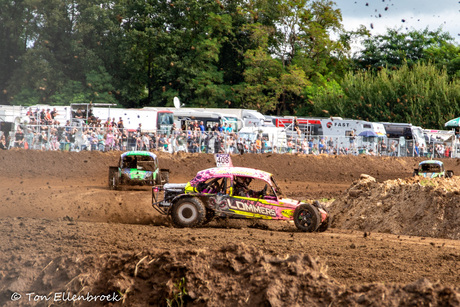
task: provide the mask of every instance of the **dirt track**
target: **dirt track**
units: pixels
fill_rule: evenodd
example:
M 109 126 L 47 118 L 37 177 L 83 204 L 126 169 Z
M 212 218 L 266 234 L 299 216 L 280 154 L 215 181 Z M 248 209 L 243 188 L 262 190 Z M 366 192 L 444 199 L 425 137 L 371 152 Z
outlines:
M 45 297 L 61 291 L 83 294 L 124 294 L 125 305 L 164 305 L 177 297 L 179 281 L 184 277 L 187 302 L 202 306 L 233 305 L 267 305 L 280 306 L 310 303 L 314 305 L 409 305 L 415 302 L 460 305 L 460 241 L 425 236 L 419 237 L 404 233 L 404 227 L 389 228 L 383 233 L 369 230 L 373 225 L 356 226 L 348 220 L 338 218 L 328 232 L 309 234 L 297 232 L 293 224 L 281 222 L 251 221 L 212 222 L 209 226 L 196 229 L 175 229 L 166 218 L 157 214 L 151 207 L 151 193 L 149 188 L 137 188 L 111 192 L 107 187 L 108 166 L 116 164 L 119 154 L 94 152 L 70 153 L 14 150 L 0 152 L 0 190 L 2 197 L 0 208 L 1 249 L 0 254 L 0 305 L 30 305 L 37 294 L 37 305 L 46 305 Z M 343 203 L 357 205 L 372 199 L 372 191 L 378 191 L 377 183 L 410 176 L 419 159 L 368 157 L 269 155 L 248 155 L 233 157 L 233 165 L 259 168 L 273 173 L 287 196 L 302 199 L 318 199 L 336 207 L 344 215 Z M 170 182 L 187 182 L 197 171 L 214 165 L 213 155 L 161 155 L 160 166 L 171 169 Z M 369 186 L 370 192 L 351 201 L 346 194 L 364 172 L 376 178 L 376 186 Z M 459 160 L 444 160 L 448 169 L 460 174 Z M 397 202 L 417 203 L 417 199 L 405 196 Z M 457 193 L 447 193 L 443 199 L 456 199 Z M 15 291 L 23 297 L 17 301 L 10 301 Z M 449 224 L 444 232 L 458 229 Z

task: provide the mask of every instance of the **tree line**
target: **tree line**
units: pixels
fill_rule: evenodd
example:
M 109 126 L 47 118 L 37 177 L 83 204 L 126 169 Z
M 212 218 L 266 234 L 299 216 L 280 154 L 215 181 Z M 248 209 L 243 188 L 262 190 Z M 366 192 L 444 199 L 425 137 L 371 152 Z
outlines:
M 172 106 L 173 97 L 178 96 L 187 106 L 245 108 L 255 109 L 268 114 L 307 116 L 338 116 L 376 121 L 401 121 L 439 129 L 447 119 L 460 115 L 460 48 L 449 35 L 441 30 L 415 30 L 389 29 L 384 35 L 371 36 L 364 26 L 351 32 L 343 29 L 341 13 L 333 1 L 321 0 L 194 0 L 112 0 L 0 0 L 0 104 L 31 105 L 35 104 L 66 105 L 73 103 L 112 103 L 125 107 Z M 360 41 L 361 51 L 351 54 L 351 44 Z

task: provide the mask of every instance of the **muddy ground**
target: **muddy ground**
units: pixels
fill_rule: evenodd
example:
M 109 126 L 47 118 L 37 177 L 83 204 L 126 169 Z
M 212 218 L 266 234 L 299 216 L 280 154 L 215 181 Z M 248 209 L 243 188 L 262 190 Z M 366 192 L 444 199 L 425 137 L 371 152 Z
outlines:
M 117 306 L 161 306 L 186 304 L 192 306 L 359 306 L 460 305 L 460 200 L 458 178 L 430 180 L 409 178 L 420 159 L 360 156 L 249 155 L 233 156 L 233 165 L 259 168 L 273 173 L 287 197 L 319 201 L 328 206 L 334 217 L 332 228 L 323 233 L 299 233 L 292 223 L 271 221 L 218 221 L 197 229 L 174 229 L 167 218 L 156 213 L 151 206 L 151 188 L 138 187 L 115 191 L 108 190 L 108 167 L 116 164 L 120 153 L 84 152 L 80 153 L 13 150 L 0 152 L 0 232 L 0 305 L 15 306 L 79 305 L 84 306 L 107 304 Z M 214 166 L 213 155 L 184 154 L 172 155 L 160 153 L 160 165 L 171 170 L 170 182 L 187 182 L 199 170 Z M 446 159 L 445 166 L 460 175 L 459 159 Z

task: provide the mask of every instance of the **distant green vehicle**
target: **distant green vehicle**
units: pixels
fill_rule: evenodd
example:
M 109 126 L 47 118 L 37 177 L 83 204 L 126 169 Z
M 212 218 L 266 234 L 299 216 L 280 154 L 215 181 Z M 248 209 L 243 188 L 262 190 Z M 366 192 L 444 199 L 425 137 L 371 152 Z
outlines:
M 439 178 L 437 177 L 451 178 L 454 174 L 455 173 L 451 170 L 447 170 L 446 172 L 443 162 L 442 162 L 438 160 L 428 160 L 420 162 L 418 168 L 414 170 L 413 176 L 420 176 L 428 178 Z
M 140 186 L 149 185 L 147 186 L 162 185 L 169 182 L 169 169 L 159 169 L 158 159 L 156 155 L 148 151 L 131 151 L 121 154 L 119 161 L 118 166 L 109 167 L 109 189 L 118 189 L 120 186 L 125 185 L 133 186 L 135 185 Z

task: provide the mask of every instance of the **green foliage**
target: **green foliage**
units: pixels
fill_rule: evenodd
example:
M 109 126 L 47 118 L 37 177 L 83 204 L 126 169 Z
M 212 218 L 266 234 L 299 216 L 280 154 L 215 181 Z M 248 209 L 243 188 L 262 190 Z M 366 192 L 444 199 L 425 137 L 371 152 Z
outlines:
M 61 89 L 61 90 L 50 96 L 49 100 L 50 104 L 55 105 L 68 105 L 74 103 L 86 103 L 90 100 L 89 93 L 84 87 L 80 82 L 76 81 L 69 80 Z M 23 103 L 27 106 L 28 104 Z M 22 99 L 17 99 L 20 101 Z
M 341 89 L 335 89 L 325 92 L 317 92 L 313 99 L 318 107 L 315 111 L 327 110 L 329 115 L 376 121 L 407 122 L 427 128 L 442 129 L 445 122 L 457 116 L 460 112 L 460 80 L 451 81 L 445 70 L 439 70 L 435 65 L 419 63 L 410 68 L 407 64 L 396 70 L 383 69 L 376 74 L 369 71 L 365 72 L 349 73 L 344 79 L 341 85 Z
M 357 68 L 378 70 L 384 67 L 392 68 L 401 66 L 406 64 L 411 66 L 421 61 L 425 63 L 429 62 L 438 64 L 438 68 L 441 68 L 451 60 L 458 56 L 460 52 L 460 47 L 453 45 L 453 37 L 439 29 L 435 31 L 429 31 L 427 27 L 424 30 L 404 32 L 400 29 L 388 29 L 387 33 L 367 38 L 363 41 L 364 49 L 356 54 L 354 61 Z
M 167 298 L 167 306 L 169 307 L 173 307 L 177 306 L 180 307 L 185 305 L 185 303 L 184 299 L 188 294 L 186 288 L 186 282 L 185 277 L 182 277 L 178 282 L 174 283 L 174 288 L 172 293 L 172 297 L 171 299 Z
M 0 98 L 0 102 L 21 105 L 44 103 L 55 105 L 89 102 L 116 103 L 125 107 L 172 106 L 173 97 L 178 96 L 186 106 L 235 107 L 256 109 L 264 113 L 321 116 L 335 115 L 373 120 L 407 121 L 426 126 L 440 127 L 445 119 L 458 115 L 458 81 L 460 77 L 460 49 L 445 32 L 427 30 L 404 33 L 399 30 L 389 30 L 386 34 L 368 38 L 364 42 L 364 50 L 351 61 L 348 55 L 351 41 L 369 34 L 363 27 L 353 33 L 343 31 L 341 14 L 330 0 L 299 0 L 213 1 L 159 0 L 155 1 L 133 0 L 30 0 L 24 1 L 0 0 Z M 349 72 L 350 67 L 357 70 L 356 74 Z M 370 67 L 373 73 L 366 72 Z
M 4 103 L 30 104 L 33 100 L 38 103 L 61 104 L 74 101 L 117 102 L 125 107 L 160 106 L 171 105 L 173 96 L 179 96 L 187 106 L 221 107 L 225 106 L 258 108 L 262 111 L 281 113 L 292 112 L 305 101 L 303 94 L 305 86 L 325 75 L 336 78 L 343 73 L 343 67 L 338 64 L 345 49 L 341 44 L 329 39 L 328 31 L 340 28 L 340 13 L 332 8 L 332 1 L 285 0 L 231 1 L 226 2 L 201 0 L 195 1 L 175 0 L 144 1 L 138 0 L 95 1 L 83 0 L 30 0 L 17 5 L 12 1 L 4 0 L 7 9 L 0 11 L 3 29 L 18 29 L 16 40 L 0 36 L 4 46 L 16 46 L 15 52 L 1 49 L 5 58 L 14 52 L 18 60 L 3 63 L 6 71 L 11 72 L 0 79 Z M 8 19 L 7 12 L 22 17 L 18 19 Z M 289 24 L 289 32 L 279 26 L 285 23 Z M 331 56 L 330 48 L 338 50 Z
M 111 83 L 112 77 L 105 71 L 104 67 L 98 67 L 98 70 L 92 70 L 86 74 L 86 85 L 88 89 L 89 95 L 89 99 L 91 103 L 117 103 L 112 93 L 113 87 Z

